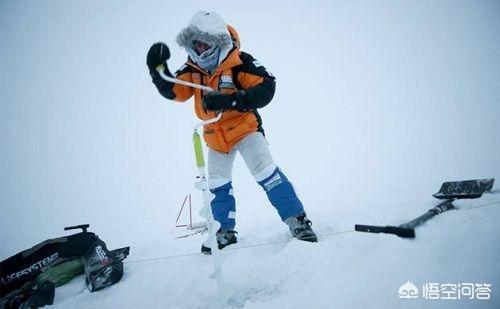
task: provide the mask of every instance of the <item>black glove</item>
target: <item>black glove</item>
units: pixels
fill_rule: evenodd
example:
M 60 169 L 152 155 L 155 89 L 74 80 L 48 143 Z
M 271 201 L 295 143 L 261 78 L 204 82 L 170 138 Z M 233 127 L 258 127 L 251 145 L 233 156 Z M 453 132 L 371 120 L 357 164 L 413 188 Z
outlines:
M 213 92 L 206 95 L 203 99 L 203 106 L 206 110 L 217 111 L 231 109 L 237 110 L 241 112 L 245 112 L 248 111 L 244 103 L 245 91 L 241 90 L 232 94 L 223 94 L 219 92 Z
M 147 64 L 151 72 L 152 71 L 156 71 L 156 67 L 161 64 L 166 64 L 166 62 L 170 57 L 170 52 L 168 46 L 165 44 L 160 42 L 156 42 L 158 43 L 153 44 L 149 50 L 147 56 Z
M 175 95 L 172 90 L 174 83 L 164 80 L 155 68 L 160 64 L 164 66 L 164 72 L 168 77 L 173 77 L 169 70 L 166 62 L 170 57 L 170 52 L 168 46 L 163 43 L 159 42 L 152 45 L 148 52 L 147 57 L 147 64 L 153 82 L 157 88 L 160 94 L 166 98 L 171 99 L 175 98 Z

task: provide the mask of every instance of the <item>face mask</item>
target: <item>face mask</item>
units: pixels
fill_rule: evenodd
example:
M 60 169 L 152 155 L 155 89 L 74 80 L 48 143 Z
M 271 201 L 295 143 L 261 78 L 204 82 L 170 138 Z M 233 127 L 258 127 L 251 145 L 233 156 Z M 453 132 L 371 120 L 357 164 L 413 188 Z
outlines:
M 210 49 L 205 51 L 199 55 L 197 53 L 194 49 L 190 48 L 188 52 L 191 58 L 197 65 L 206 70 L 210 71 L 214 71 L 218 64 L 219 60 L 220 51 L 220 47 L 213 47 Z

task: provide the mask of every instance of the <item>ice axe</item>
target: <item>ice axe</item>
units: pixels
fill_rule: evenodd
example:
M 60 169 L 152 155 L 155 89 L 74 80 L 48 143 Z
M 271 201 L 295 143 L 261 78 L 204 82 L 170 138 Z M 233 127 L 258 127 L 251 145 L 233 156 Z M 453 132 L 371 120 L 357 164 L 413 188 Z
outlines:
M 379 233 L 393 234 L 403 238 L 415 238 L 415 228 L 419 226 L 433 217 L 449 210 L 456 209 L 452 202 L 456 199 L 471 199 L 481 197 L 484 192 L 491 192 L 493 186 L 494 180 L 493 178 L 489 179 L 482 179 L 461 181 L 445 182 L 442 185 L 439 191 L 433 195 L 436 198 L 445 200 L 439 204 L 420 216 L 404 224 L 397 226 L 381 226 L 363 225 L 355 224 L 355 230 L 360 232 Z

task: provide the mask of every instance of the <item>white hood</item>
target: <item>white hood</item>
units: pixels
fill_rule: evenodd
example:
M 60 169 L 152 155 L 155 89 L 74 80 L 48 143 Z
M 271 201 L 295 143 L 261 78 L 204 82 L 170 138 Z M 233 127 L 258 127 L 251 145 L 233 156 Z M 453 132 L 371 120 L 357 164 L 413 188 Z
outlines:
M 184 47 L 192 59 L 195 54 L 192 48 L 192 44 L 193 40 L 198 40 L 220 48 L 219 64 L 224 60 L 232 48 L 233 44 L 227 25 L 218 13 L 214 12 L 198 11 L 191 19 L 187 27 L 185 28 L 177 35 L 176 40 L 180 47 Z

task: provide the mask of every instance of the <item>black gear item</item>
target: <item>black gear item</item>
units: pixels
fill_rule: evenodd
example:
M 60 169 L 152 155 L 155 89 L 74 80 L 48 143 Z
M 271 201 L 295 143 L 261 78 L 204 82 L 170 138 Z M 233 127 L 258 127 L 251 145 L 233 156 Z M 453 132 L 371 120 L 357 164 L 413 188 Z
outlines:
M 232 108 L 241 112 L 245 112 L 252 111 L 256 112 L 258 105 L 256 105 L 254 101 L 252 89 L 248 90 L 242 90 L 238 91 L 233 94 L 235 102 L 236 102 L 235 106 Z
M 165 64 L 166 62 L 170 57 L 170 53 L 169 49 L 167 45 L 161 42 L 156 42 L 158 43 L 153 44 L 150 48 L 147 55 L 147 64 L 150 70 L 155 70 L 158 65 Z
M 165 80 L 161 77 L 157 70 L 158 65 L 163 65 L 164 71 L 163 71 L 167 76 L 172 77 L 173 76 L 168 68 L 167 61 L 170 57 L 170 52 L 168 46 L 163 43 L 159 42 L 152 45 L 148 52 L 147 57 L 147 64 L 152 81 L 155 85 L 159 92 L 162 96 L 168 99 L 174 99 L 175 95 L 172 89 L 174 85 L 173 83 Z
M 72 235 L 46 240 L 5 260 L 0 262 L 0 297 L 18 288 L 27 282 L 35 278 L 46 269 L 63 262 L 80 257 L 85 253 L 98 238 L 94 233 L 88 232 L 83 232 Z
M 28 309 L 38 308 L 42 307 L 46 305 L 52 305 L 54 300 L 55 292 L 55 284 L 49 281 L 44 282 L 38 282 L 35 284 L 35 288 L 30 298 L 19 307 L 21 309 Z
M 248 95 L 246 91 L 244 90 L 239 90 L 233 94 L 236 103 L 235 109 L 236 109 L 241 112 L 245 112 L 250 110 L 254 110 L 257 108 L 247 102 Z
M 252 94 L 252 92 L 248 93 L 244 90 L 240 90 L 232 94 L 223 94 L 219 92 L 215 92 L 207 95 L 203 98 L 203 105 L 206 110 L 210 110 L 215 111 L 232 109 L 241 112 L 245 112 L 257 109 L 257 107 L 252 104 L 252 100 L 248 96 Z
M 227 229 L 219 229 L 216 234 L 217 241 L 219 250 L 223 249 L 224 248 L 229 245 L 237 243 L 236 231 Z M 202 243 L 201 251 L 202 253 L 207 254 L 211 254 L 211 248 Z
M 206 110 L 217 111 L 231 109 L 235 107 L 237 103 L 235 100 L 235 96 L 233 95 L 224 94 L 219 92 L 213 92 L 208 94 L 203 97 L 203 106 Z
M 106 248 L 106 244 L 101 240 L 97 240 L 91 247 L 89 251 L 83 256 L 84 266 L 86 277 L 86 282 L 90 291 L 93 292 L 118 282 L 123 277 L 123 262 L 120 260 Z
M 155 85 L 159 93 L 164 97 L 171 100 L 175 98 L 175 93 L 173 92 L 173 88 L 174 84 L 171 82 L 167 81 L 162 78 L 161 77 L 157 71 L 155 70 L 154 72 L 150 70 L 150 76 L 151 74 L 153 84 Z M 171 75 L 168 71 L 168 68 L 165 67 L 164 73 L 171 77 Z
M 37 308 L 53 304 L 55 293 L 55 287 L 54 283 L 47 281 L 40 282 L 33 280 L 26 283 L 21 287 L 11 292 L 0 299 L 0 308 L 6 309 L 23 308 Z
M 49 281 L 54 285 L 58 286 L 68 282 L 71 278 L 84 273 L 85 267 L 82 257 L 86 256 L 87 265 L 91 259 L 91 253 L 98 243 L 106 256 L 111 254 L 112 258 L 108 261 L 111 265 L 107 270 L 103 270 L 101 275 L 97 275 L 93 274 L 94 282 L 99 281 L 95 278 L 109 277 L 100 287 L 103 287 L 118 281 L 121 277 L 123 273 L 123 265 L 121 261 L 126 258 L 129 252 L 129 247 L 121 248 L 108 252 L 104 243 L 93 233 L 86 231 L 68 236 L 51 239 L 42 242 L 7 259 L 0 262 L 0 296 L 9 295 L 15 291 L 19 295 L 31 290 L 21 287 L 29 282 L 35 281 L 39 284 Z M 93 267 L 94 273 L 101 271 L 98 267 Z M 94 284 L 95 288 L 100 285 Z M 23 297 L 16 296 L 18 299 Z M 2 297 L 2 301 L 6 300 Z

